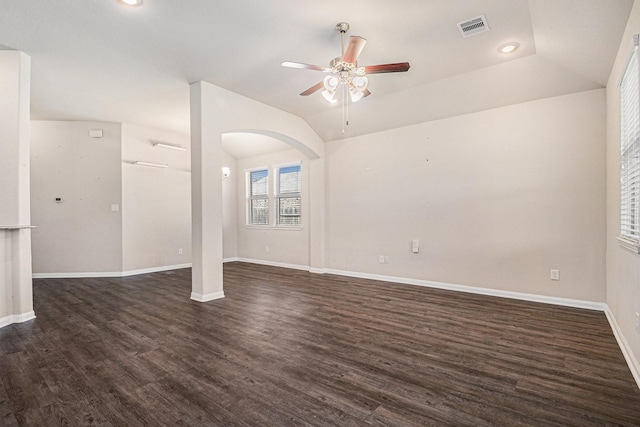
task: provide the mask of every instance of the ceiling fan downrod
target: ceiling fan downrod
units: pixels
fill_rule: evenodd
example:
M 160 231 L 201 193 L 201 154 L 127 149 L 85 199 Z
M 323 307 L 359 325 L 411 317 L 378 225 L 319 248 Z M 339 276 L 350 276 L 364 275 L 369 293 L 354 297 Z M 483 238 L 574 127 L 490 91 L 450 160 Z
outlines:
M 346 22 L 341 22 L 336 25 L 336 29 L 341 35 L 341 57 L 345 56 L 344 55 L 345 50 L 344 45 L 344 41 L 346 32 L 350 29 L 350 25 Z

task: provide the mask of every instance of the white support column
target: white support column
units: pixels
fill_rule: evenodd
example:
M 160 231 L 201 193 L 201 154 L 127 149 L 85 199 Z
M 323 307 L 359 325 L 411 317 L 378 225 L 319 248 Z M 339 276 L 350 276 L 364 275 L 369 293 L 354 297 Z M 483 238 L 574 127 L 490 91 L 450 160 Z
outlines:
M 0 230 L 0 261 L 4 271 L 0 272 L 0 327 L 13 323 L 34 319 L 33 304 L 31 251 L 31 229 L 18 227 L 30 224 L 30 58 L 22 52 L 14 51 L 0 51 L 0 120 L 0 206 L 0 226 L 14 227 Z
M 190 90 L 191 137 L 192 201 L 192 287 L 191 300 L 206 302 L 224 297 L 223 286 L 223 242 L 222 195 L 222 149 L 219 107 L 212 99 L 211 94 L 206 94 L 210 84 L 203 82 L 192 83 Z

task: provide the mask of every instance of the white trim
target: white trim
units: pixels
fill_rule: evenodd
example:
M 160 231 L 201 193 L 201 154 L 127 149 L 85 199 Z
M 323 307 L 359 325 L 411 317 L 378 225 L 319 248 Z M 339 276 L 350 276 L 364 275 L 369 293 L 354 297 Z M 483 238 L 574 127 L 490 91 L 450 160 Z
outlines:
M 145 274 L 192 267 L 192 263 L 185 263 L 176 265 L 162 266 L 119 272 L 73 272 L 51 273 L 33 273 L 31 277 L 35 279 L 44 278 L 109 278 L 126 277 L 134 275 Z
M 616 237 L 616 239 L 621 247 L 630 251 L 636 254 L 640 254 L 640 244 L 636 241 L 631 240 L 623 237 Z
M 0 328 L 16 323 L 22 323 L 36 318 L 35 313 L 32 309 L 31 311 L 25 313 L 13 315 L 5 316 L 7 317 L 0 318 Z
M 231 257 L 229 258 L 225 258 L 223 259 L 223 263 L 234 262 L 240 261 L 238 257 Z
M 122 277 L 125 277 L 134 275 L 165 271 L 192 267 L 192 263 L 186 263 L 184 264 L 173 265 L 165 266 L 153 267 L 149 268 L 126 271 L 122 271 Z
M 35 279 L 48 278 L 107 278 L 122 277 L 122 272 L 62 272 L 58 273 L 33 273 L 31 277 Z
M 394 283 L 406 284 L 433 288 L 484 295 L 528 301 L 580 308 L 600 311 L 604 311 L 606 305 L 605 303 L 556 297 L 486 288 L 464 285 L 453 284 L 416 279 L 398 277 L 331 269 L 325 269 L 325 273 L 330 274 L 383 281 Z
M 220 292 L 216 292 L 207 294 L 201 294 L 193 292 L 191 294 L 190 299 L 199 302 L 207 302 L 219 299 L 226 297 L 225 296 L 223 291 L 218 291 Z
M 309 271 L 310 273 L 319 274 L 325 274 L 326 270 L 325 268 L 319 268 L 309 267 Z
M 614 335 L 630 370 L 639 388 L 640 388 L 640 364 L 634 355 L 615 318 L 608 305 L 605 304 L 605 308 L 604 312 L 608 320 Z
M 271 261 L 253 259 L 243 258 L 239 257 L 241 258 L 237 258 L 237 261 L 250 263 L 255 264 L 271 266 L 278 267 L 300 270 L 309 271 L 309 267 L 305 265 L 301 265 L 284 263 Z

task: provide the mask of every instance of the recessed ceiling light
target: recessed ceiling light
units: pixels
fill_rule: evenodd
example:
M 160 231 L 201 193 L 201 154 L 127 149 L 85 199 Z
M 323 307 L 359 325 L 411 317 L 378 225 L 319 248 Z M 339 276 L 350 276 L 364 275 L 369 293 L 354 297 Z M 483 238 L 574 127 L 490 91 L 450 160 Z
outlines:
M 509 42 L 502 45 L 498 48 L 498 52 L 506 54 L 511 53 L 518 49 L 519 45 L 517 42 Z
M 130 6 L 139 6 L 141 5 L 143 1 L 141 0 L 119 0 L 123 3 Z

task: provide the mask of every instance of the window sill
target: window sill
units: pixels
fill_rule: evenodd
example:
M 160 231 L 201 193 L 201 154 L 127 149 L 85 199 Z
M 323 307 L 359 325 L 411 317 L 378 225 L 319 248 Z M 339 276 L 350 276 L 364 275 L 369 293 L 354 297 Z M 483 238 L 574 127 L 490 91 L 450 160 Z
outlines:
M 270 226 L 266 225 L 245 225 L 245 228 L 248 229 L 262 230 L 266 230 L 270 229 Z
M 252 225 L 245 225 L 245 229 L 260 230 L 274 230 L 295 231 L 299 231 L 303 230 L 303 226 L 284 226 Z
M 621 237 L 617 237 L 618 242 L 622 248 L 623 248 L 632 252 L 636 254 L 640 254 L 640 246 L 637 242 Z

